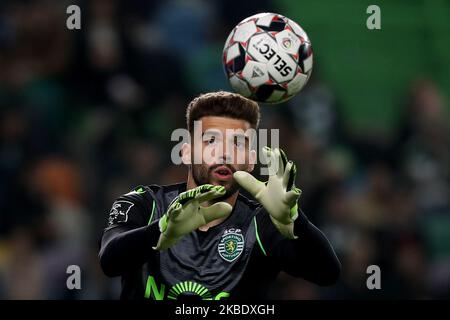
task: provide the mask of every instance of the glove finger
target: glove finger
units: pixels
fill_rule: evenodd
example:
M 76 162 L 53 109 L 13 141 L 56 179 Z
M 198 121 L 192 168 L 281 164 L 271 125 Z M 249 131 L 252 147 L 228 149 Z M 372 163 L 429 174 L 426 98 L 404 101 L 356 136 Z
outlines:
M 171 221 L 172 220 L 176 219 L 181 212 L 182 210 L 182 206 L 179 202 L 175 202 L 169 209 L 167 212 L 168 217 Z
M 275 155 L 275 161 L 278 161 L 278 165 L 277 176 L 280 178 L 282 178 L 284 174 L 287 163 L 288 162 L 287 159 L 286 155 L 282 149 L 276 148 L 275 149 L 274 153 Z
M 283 168 L 285 168 L 288 162 L 289 162 L 285 152 L 280 148 L 277 150 L 279 150 L 281 158 L 283 164 Z
M 269 173 L 271 176 L 273 175 L 281 178 L 280 173 L 281 171 L 284 172 L 283 162 L 282 162 L 280 153 L 278 149 L 279 148 L 274 148 L 271 154 L 270 161 Z
M 203 194 L 206 193 L 211 190 L 216 186 L 209 184 L 205 184 L 200 186 L 199 186 L 190 190 L 188 190 L 180 194 L 177 199 L 178 202 L 183 205 L 189 201 L 196 198 L 199 194 Z
M 286 193 L 285 200 L 287 204 L 291 207 L 297 202 L 301 194 L 301 190 L 297 188 L 298 189 L 294 189 Z
M 233 176 L 235 180 L 239 185 L 250 193 L 253 197 L 258 198 L 258 194 L 265 188 L 265 184 L 257 179 L 249 173 L 245 171 L 236 171 L 233 175 Z
M 274 160 L 274 155 L 273 151 L 270 147 L 266 146 L 262 148 L 262 156 L 263 164 L 267 165 L 268 171 L 269 171 L 269 175 L 275 175 L 278 168 L 277 168 L 275 163 Z
M 207 207 L 200 207 L 200 211 L 204 218 L 206 223 L 208 223 L 214 220 L 221 218 L 226 217 L 230 214 L 232 210 L 232 206 L 229 204 L 225 202 L 219 202 Z
M 286 189 L 287 190 L 295 189 L 295 181 L 297 174 L 297 167 L 294 163 L 290 171 L 289 179 L 287 184 Z
M 271 159 L 272 149 L 269 147 L 268 146 L 264 146 L 262 149 L 263 160 L 265 160 L 265 163 L 268 164 L 269 164 Z
M 295 165 L 291 162 L 293 161 L 289 161 L 286 166 L 283 176 L 282 181 L 282 185 L 285 190 L 290 190 L 286 188 L 288 187 L 287 186 L 291 177 L 291 172 L 294 166 Z
M 226 191 L 225 187 L 221 186 L 215 186 L 209 191 L 204 193 L 200 193 L 196 195 L 195 200 L 196 200 L 200 203 L 212 200 L 213 199 L 224 195 Z
M 265 146 L 262 150 L 263 158 L 268 167 L 269 176 L 271 176 L 276 175 L 280 167 L 278 160 L 276 156 L 275 149 L 271 149 L 270 147 Z

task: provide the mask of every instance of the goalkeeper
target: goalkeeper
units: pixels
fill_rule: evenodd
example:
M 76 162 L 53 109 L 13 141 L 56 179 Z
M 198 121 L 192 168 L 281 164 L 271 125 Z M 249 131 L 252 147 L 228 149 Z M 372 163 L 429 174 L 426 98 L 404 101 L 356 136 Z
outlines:
M 319 285 L 332 285 L 337 281 L 340 271 L 340 263 L 324 234 L 310 222 L 299 206 L 301 190 L 295 186 L 296 165 L 288 160 L 282 149 L 263 147 L 263 155 L 267 161 L 269 174 L 267 181 L 261 182 L 251 175 L 256 158 L 256 151 L 249 147 L 251 138 L 247 135 L 227 137 L 227 128 L 239 133 L 258 128 L 260 113 L 258 104 L 237 94 L 222 92 L 215 92 L 201 95 L 193 100 L 187 107 L 187 127 L 194 139 L 181 147 L 182 160 L 189 168 L 187 182 L 163 186 L 154 185 L 138 187 L 117 199 L 112 205 L 107 226 L 103 233 L 99 255 L 101 267 L 107 276 L 122 276 L 122 299 L 179 299 L 183 298 L 220 299 L 266 298 L 271 283 L 282 270 L 295 277 L 300 277 Z M 248 199 L 238 191 L 244 188 L 254 199 Z M 244 154 L 245 161 L 236 161 L 235 154 Z M 210 151 L 210 159 L 205 160 L 203 149 Z M 201 128 L 194 127 L 194 121 L 201 121 Z M 197 165 L 195 160 L 199 155 L 201 160 Z

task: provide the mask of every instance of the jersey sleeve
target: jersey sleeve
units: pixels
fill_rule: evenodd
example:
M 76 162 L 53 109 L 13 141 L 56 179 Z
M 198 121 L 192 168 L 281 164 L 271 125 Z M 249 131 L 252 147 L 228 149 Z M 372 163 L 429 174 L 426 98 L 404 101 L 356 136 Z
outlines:
M 156 246 L 160 233 L 156 211 L 159 210 L 157 203 L 152 191 L 147 187 L 138 187 L 132 191 L 116 199 L 112 205 L 108 217 L 107 226 L 103 233 L 100 244 L 99 258 L 102 269 L 107 276 L 120 276 L 140 266 L 154 257 L 157 252 L 151 248 Z
M 299 215 L 294 224 L 294 234 L 299 237 L 296 239 L 288 239 L 281 235 L 272 222 L 268 214 L 265 210 L 261 210 L 256 216 L 257 230 L 257 236 L 259 240 L 259 244 L 265 256 L 273 261 L 278 265 L 280 270 L 284 271 L 295 277 L 300 277 L 319 285 L 330 285 L 335 283 L 339 277 L 341 266 L 339 261 L 331 245 L 325 235 L 315 226 L 311 223 L 303 212 L 299 208 Z
M 144 187 L 140 186 L 128 193 L 121 196 L 114 201 L 109 212 L 106 230 L 112 228 L 119 226 L 123 226 L 138 227 L 148 225 L 152 216 L 152 212 L 154 214 L 156 207 L 156 202 L 151 191 L 148 187 Z

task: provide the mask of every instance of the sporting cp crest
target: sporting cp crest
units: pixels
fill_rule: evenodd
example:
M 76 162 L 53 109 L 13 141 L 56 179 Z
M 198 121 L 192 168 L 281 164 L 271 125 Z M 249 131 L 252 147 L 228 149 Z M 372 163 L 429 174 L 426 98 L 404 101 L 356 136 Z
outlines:
M 235 260 L 239 257 L 242 252 L 244 248 L 244 238 L 242 234 L 240 229 L 236 229 L 232 228 L 225 231 L 218 245 L 218 251 L 220 256 L 226 261 L 231 262 Z

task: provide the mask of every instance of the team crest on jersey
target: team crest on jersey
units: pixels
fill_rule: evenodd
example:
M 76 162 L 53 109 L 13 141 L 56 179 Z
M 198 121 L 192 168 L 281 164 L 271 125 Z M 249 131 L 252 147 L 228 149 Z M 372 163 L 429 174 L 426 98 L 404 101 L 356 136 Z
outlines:
M 122 200 L 120 200 L 113 203 L 109 216 L 109 225 L 111 225 L 117 223 L 126 222 L 128 219 L 128 213 L 131 208 L 134 204 L 128 201 Z
M 225 231 L 218 245 L 218 251 L 220 256 L 226 261 L 231 262 L 235 260 L 239 257 L 242 252 L 244 248 L 244 238 L 242 234 L 240 229 L 233 228 L 225 230 Z

